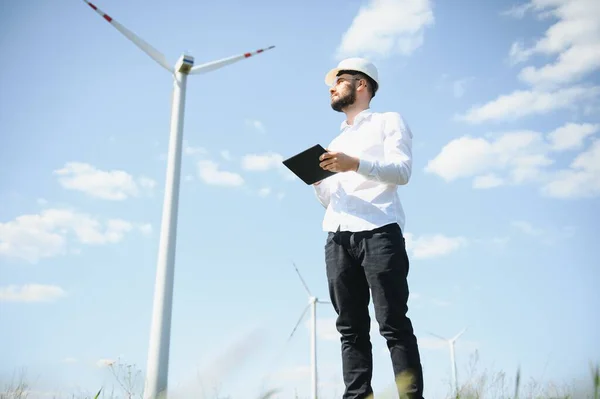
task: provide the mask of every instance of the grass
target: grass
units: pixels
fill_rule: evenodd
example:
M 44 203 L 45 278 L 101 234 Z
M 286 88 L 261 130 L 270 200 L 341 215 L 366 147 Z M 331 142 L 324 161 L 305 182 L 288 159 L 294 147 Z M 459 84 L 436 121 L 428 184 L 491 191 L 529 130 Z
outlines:
M 521 371 L 517 370 L 513 381 L 503 372 L 491 372 L 487 370 L 477 374 L 476 368 L 478 360 L 477 352 L 472 358 L 466 382 L 461 385 L 457 393 L 453 393 L 450 388 L 444 399 L 600 399 L 600 368 L 597 364 L 590 367 L 591 380 L 575 381 L 570 384 L 542 384 L 532 379 L 524 384 L 522 380 Z M 109 368 L 115 383 L 110 391 L 103 387 L 96 393 L 89 393 L 54 396 L 53 399 L 142 399 L 143 381 L 141 372 L 132 365 L 122 364 L 111 364 Z M 33 392 L 23 371 L 21 375 L 6 385 L 0 395 L 0 399 L 29 399 Z M 396 379 L 396 384 L 387 391 L 376 395 L 377 399 L 405 398 L 407 396 L 395 392 L 406 392 L 406 388 L 411 382 L 410 376 L 404 375 Z M 193 388 L 189 392 L 194 392 L 193 396 L 174 392 L 170 394 L 170 398 L 183 399 L 233 399 L 229 396 L 222 395 L 218 389 L 214 389 L 212 393 L 206 394 L 203 389 Z M 304 399 L 299 397 L 289 398 L 278 395 L 278 390 L 271 389 L 260 395 L 257 399 Z M 320 399 L 337 399 L 335 398 L 321 397 Z M 443 398 L 426 398 L 430 399 L 441 399 Z M 246 397 L 240 399 L 250 399 Z
M 454 399 L 493 399 L 600 399 L 600 369 L 598 365 L 590 365 L 590 379 L 576 380 L 569 384 L 557 384 L 553 383 L 543 384 L 533 379 L 527 382 L 523 383 L 520 369 L 516 371 L 514 383 L 510 384 L 509 377 L 503 372 L 490 373 L 486 372 L 479 375 L 475 374 L 470 376 L 469 381 L 461 386 L 457 393 L 447 396 Z

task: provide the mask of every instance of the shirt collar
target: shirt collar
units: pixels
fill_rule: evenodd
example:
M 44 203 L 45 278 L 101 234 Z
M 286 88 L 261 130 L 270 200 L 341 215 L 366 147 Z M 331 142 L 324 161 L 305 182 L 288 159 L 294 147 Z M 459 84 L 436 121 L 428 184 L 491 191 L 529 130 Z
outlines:
M 347 119 L 344 119 L 340 126 L 340 130 L 344 130 L 349 127 L 358 125 L 360 122 L 369 117 L 372 113 L 372 111 L 368 108 L 359 113 L 355 116 L 353 125 L 349 125 L 347 122 Z

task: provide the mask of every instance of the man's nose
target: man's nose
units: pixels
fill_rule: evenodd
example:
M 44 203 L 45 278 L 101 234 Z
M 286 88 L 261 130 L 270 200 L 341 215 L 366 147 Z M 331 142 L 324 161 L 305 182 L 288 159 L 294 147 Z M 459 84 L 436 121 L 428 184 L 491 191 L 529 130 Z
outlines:
M 331 95 L 334 93 L 335 89 L 334 87 L 330 87 L 329 92 L 330 92 L 330 96 Z

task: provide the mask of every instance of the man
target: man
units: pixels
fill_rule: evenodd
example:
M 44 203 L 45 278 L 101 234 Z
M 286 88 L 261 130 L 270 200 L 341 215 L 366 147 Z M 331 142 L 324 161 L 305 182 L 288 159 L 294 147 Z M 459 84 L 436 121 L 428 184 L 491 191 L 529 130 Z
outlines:
M 371 294 L 380 333 L 387 342 L 395 376 L 400 385 L 408 376 L 409 382 L 401 397 L 422 399 L 423 379 L 419 352 L 411 321 L 406 315 L 409 292 L 407 281 L 409 263 L 403 235 L 405 218 L 397 188 L 409 182 L 412 166 L 412 133 L 400 115 L 394 112 L 378 113 L 370 111 L 370 103 L 379 88 L 378 71 L 373 64 L 363 58 L 350 58 L 340 62 L 338 66 L 327 73 L 325 80 L 330 87 L 331 107 L 347 116 L 341 125 L 341 132 L 331 143 L 321 158 L 320 167 L 338 173 L 314 184 L 316 196 L 326 210 L 322 227 L 328 234 L 325 246 L 326 270 L 331 301 L 338 316 L 336 326 L 341 336 L 342 365 L 345 388 L 344 399 L 360 399 L 372 396 L 372 346 L 369 335 L 370 321 L 368 306 Z

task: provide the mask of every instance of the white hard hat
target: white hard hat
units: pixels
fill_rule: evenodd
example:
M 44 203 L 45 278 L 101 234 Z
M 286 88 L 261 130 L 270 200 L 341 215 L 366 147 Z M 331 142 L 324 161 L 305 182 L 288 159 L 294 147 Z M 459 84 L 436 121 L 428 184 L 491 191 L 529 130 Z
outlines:
M 379 85 L 378 71 L 374 64 L 367 60 L 363 58 L 348 58 L 343 60 L 338 64 L 336 68 L 331 69 L 325 76 L 325 82 L 329 87 L 334 83 L 337 75 L 339 71 L 346 70 L 358 71 L 365 74 L 371 78 Z

